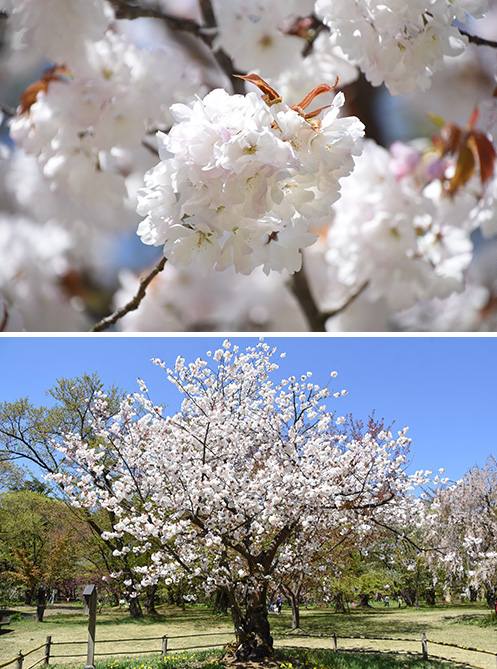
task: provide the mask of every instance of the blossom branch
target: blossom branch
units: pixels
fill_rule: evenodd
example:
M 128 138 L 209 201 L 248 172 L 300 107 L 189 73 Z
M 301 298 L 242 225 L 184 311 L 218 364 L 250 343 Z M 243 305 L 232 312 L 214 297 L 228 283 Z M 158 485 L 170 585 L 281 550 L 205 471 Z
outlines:
M 155 18 L 161 20 L 173 31 L 182 31 L 190 34 L 200 39 L 211 50 L 217 25 L 213 9 L 210 0 L 201 0 L 201 9 L 206 25 L 201 25 L 190 19 L 184 19 L 173 16 L 160 10 L 139 5 L 131 5 L 125 0 L 109 0 L 115 11 L 117 19 Z M 230 79 L 235 93 L 245 93 L 244 84 L 233 76 L 240 73 L 233 68 L 232 59 L 221 48 L 211 52 L 219 66 Z
M 154 8 L 128 4 L 125 0 L 108 0 L 115 10 L 116 18 L 121 19 L 127 19 L 132 20 L 138 18 L 155 18 L 164 21 L 168 27 L 174 30 L 181 30 L 192 34 L 205 40 L 205 36 L 202 33 L 202 27 L 194 21 L 190 19 L 184 19 L 176 17 Z
M 294 273 L 291 277 L 289 282 L 289 286 L 305 314 L 310 326 L 311 331 L 318 332 L 325 332 L 325 320 L 322 313 L 319 309 L 312 294 L 304 268 L 302 267 L 299 271 Z
M 204 20 L 206 27 L 217 27 L 215 16 L 213 9 L 211 0 L 200 0 L 199 5 L 200 3 L 200 7 Z
M 323 312 L 318 307 L 311 291 L 307 277 L 303 266 L 302 269 L 292 275 L 290 282 L 290 287 L 297 300 L 305 314 L 310 326 L 312 332 L 326 332 L 325 324 L 327 320 L 332 317 L 337 315 L 343 311 L 358 297 L 359 297 L 369 284 L 369 282 L 364 283 L 359 289 L 350 296 L 346 302 L 336 309 Z
M 469 42 L 475 44 L 479 46 L 488 46 L 493 48 L 497 48 L 497 41 L 494 41 L 479 37 L 479 36 L 472 35 L 465 31 L 466 30 L 459 29 L 460 33 L 468 38 Z
M 12 117 L 16 115 L 16 110 L 15 108 L 5 104 L 1 103 L 0 104 L 0 112 L 2 112 L 8 117 Z
M 98 322 L 91 328 L 90 332 L 100 332 L 108 328 L 128 313 L 137 309 L 145 296 L 147 287 L 151 282 L 164 268 L 167 261 L 166 257 L 162 257 L 158 263 L 154 267 L 149 274 L 141 278 L 139 288 L 135 296 L 125 305 L 114 312 L 114 313 Z
M 8 311 L 5 305 L 3 305 L 2 304 L 4 313 L 0 325 L 0 332 L 4 332 L 7 326 L 8 321 L 9 317 Z
M 320 33 L 326 30 L 330 31 L 329 30 L 328 26 L 327 26 L 314 15 L 312 17 L 313 23 L 310 34 L 305 47 L 302 53 L 303 58 L 307 56 L 312 52 L 314 41 L 316 40 Z

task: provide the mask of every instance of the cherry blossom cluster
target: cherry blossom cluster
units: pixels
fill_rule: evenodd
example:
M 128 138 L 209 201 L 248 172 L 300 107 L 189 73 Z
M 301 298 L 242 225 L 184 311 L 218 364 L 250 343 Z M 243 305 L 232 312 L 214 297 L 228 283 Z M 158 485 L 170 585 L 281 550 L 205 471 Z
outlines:
M 497 19 L 496 0 L 298 0 L 212 0 L 201 3 L 160 0 L 154 9 L 108 0 L 0 0 L 3 41 L 0 68 L 0 122 L 7 133 L 0 134 L 0 168 L 1 220 L 0 331 L 89 329 L 104 304 L 121 307 L 135 295 L 140 277 L 163 252 L 169 263 L 149 287 L 139 309 L 118 322 L 117 329 L 159 331 L 200 329 L 217 330 L 495 330 L 497 283 L 495 272 L 497 201 L 495 156 L 477 133 L 496 144 L 495 49 L 470 45 L 465 30 L 494 42 Z M 368 104 L 384 133 L 383 148 L 368 140 L 363 155 L 361 117 L 365 84 L 361 71 L 374 87 L 384 83 L 389 91 L 368 92 L 364 119 L 371 135 Z M 443 149 L 437 157 L 424 140 L 400 144 L 394 135 L 434 134 L 426 119 L 427 110 L 445 119 Z M 308 93 L 319 89 L 321 113 L 314 115 Z M 140 13 L 156 14 L 158 19 L 125 20 Z M 313 320 L 308 306 L 312 298 L 320 317 Z M 466 126 L 476 104 L 479 116 L 470 127 Z M 297 272 L 310 290 L 296 289 Z M 253 74 L 244 85 L 234 74 Z M 345 92 L 330 92 L 336 79 Z M 262 95 L 250 87 L 263 81 Z
M 138 191 L 138 212 L 145 218 L 137 230 L 145 244 L 164 245 L 164 254 L 175 265 L 183 267 L 196 263 L 205 274 L 232 266 L 239 272 L 248 274 L 261 265 L 267 274 L 271 270 L 299 270 L 301 262 L 300 250 L 314 242 L 316 236 L 308 231 L 311 224 L 328 219 L 331 205 L 338 199 L 339 179 L 353 170 L 353 156 L 359 153 L 363 127 L 359 119 L 338 117 L 344 101 L 343 94 L 338 94 L 322 119 L 307 119 L 304 113 L 281 102 L 276 93 L 269 102 L 252 92 L 245 95 L 229 95 L 224 89 L 216 89 L 190 106 L 175 104 L 170 108 L 177 121 L 168 134 L 160 134 L 160 163 L 145 175 L 146 188 Z
M 411 0 L 407 3 L 397 0 L 357 0 L 353 3 L 346 0 L 317 0 L 315 7 L 317 15 L 330 27 L 332 43 L 338 45 L 354 64 L 360 68 L 373 85 L 377 86 L 384 82 L 392 94 L 409 93 L 416 88 L 425 89 L 430 85 L 433 74 L 444 67 L 444 57 L 462 54 L 467 42 L 453 22 L 467 22 L 468 15 L 479 19 L 488 8 L 488 0 Z
M 10 136 L 24 151 L 37 157 L 44 176 L 50 181 L 53 190 L 60 190 L 62 198 L 69 194 L 74 202 L 84 204 L 102 226 L 123 226 L 116 212 L 124 209 L 133 190 L 133 175 L 141 162 L 142 140 L 159 125 L 168 125 L 167 109 L 173 98 L 181 98 L 182 76 L 181 66 L 175 70 L 167 68 L 173 53 L 163 50 L 148 51 L 134 47 L 123 35 L 107 33 L 99 42 L 87 42 L 85 56 L 76 60 L 73 68 L 56 69 L 45 90 L 40 91 L 33 102 L 11 122 Z M 168 72 L 167 81 L 168 99 L 164 93 L 164 72 Z

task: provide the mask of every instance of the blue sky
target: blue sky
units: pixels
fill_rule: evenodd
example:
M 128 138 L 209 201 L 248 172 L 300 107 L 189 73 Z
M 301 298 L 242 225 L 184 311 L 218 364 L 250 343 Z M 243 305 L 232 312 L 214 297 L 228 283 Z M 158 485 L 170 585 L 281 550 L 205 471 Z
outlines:
M 497 453 L 496 409 L 497 405 L 497 337 L 348 337 L 330 336 L 276 337 L 266 336 L 266 341 L 288 355 L 284 359 L 276 358 L 280 368 L 273 379 L 313 371 L 313 382 L 325 385 L 332 370 L 339 372 L 332 386 L 338 390 L 347 389 L 348 395 L 329 405 L 340 415 L 351 413 L 364 420 L 372 410 L 388 424 L 394 421 L 394 429 L 400 429 L 407 425 L 412 439 L 410 470 L 444 468 L 451 479 L 457 480 L 473 465 L 483 465 L 487 456 Z M 174 411 L 178 405 L 178 395 L 166 378 L 164 371 L 151 364 L 149 359 L 159 357 L 171 367 L 180 353 L 189 361 L 221 345 L 226 336 L 164 336 L 105 336 L 73 337 L 4 336 L 0 338 L 0 401 L 10 401 L 26 395 L 36 405 L 50 403 L 44 392 L 60 378 L 72 378 L 87 372 L 97 372 L 106 385 L 115 384 L 130 392 L 138 390 L 136 379 L 140 376 L 146 383 L 155 402 L 168 404 Z M 234 337 L 228 337 L 241 346 L 257 343 L 258 337 Z

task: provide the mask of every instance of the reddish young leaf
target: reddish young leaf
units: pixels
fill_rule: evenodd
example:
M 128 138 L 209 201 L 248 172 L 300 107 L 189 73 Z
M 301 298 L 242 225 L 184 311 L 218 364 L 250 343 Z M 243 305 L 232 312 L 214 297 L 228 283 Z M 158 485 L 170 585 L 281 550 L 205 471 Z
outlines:
M 264 93 L 263 100 L 267 102 L 274 101 L 280 99 L 280 95 L 266 82 L 258 75 L 254 74 L 247 75 L 233 75 L 239 78 L 246 80 L 254 84 Z
M 449 181 L 449 185 L 448 192 L 452 194 L 461 187 L 468 182 L 473 175 L 475 170 L 475 158 L 471 149 L 466 143 L 461 149 L 459 153 L 456 165 L 456 169 L 453 177 Z
M 47 92 L 50 82 L 54 80 L 62 81 L 64 77 L 70 75 L 70 71 L 64 66 L 54 66 L 43 73 L 40 79 L 27 87 L 21 96 L 19 103 L 19 114 L 22 114 L 30 110 L 31 106 L 35 103 L 38 95 L 39 91 Z
M 486 135 L 479 131 L 472 131 L 471 135 L 478 158 L 482 184 L 484 184 L 494 175 L 495 169 L 495 163 L 497 154 L 495 148 L 492 143 Z

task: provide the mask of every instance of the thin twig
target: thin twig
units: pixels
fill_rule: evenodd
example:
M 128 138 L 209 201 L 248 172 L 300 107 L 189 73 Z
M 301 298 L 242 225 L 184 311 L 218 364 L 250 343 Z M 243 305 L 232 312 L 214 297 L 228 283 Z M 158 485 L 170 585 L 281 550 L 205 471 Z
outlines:
M 488 46 L 493 48 L 497 48 L 497 41 L 494 41 L 479 37 L 479 36 L 472 35 L 465 31 L 459 28 L 460 33 L 468 38 L 469 42 L 481 46 Z
M 310 54 L 313 48 L 314 41 L 316 40 L 320 33 L 325 30 L 329 30 L 328 26 L 327 26 L 315 16 L 313 14 L 312 19 L 313 17 L 312 35 L 307 41 L 306 45 L 302 53 L 302 55 L 304 58 Z
M 12 117 L 16 115 L 16 110 L 15 108 L 5 104 L 1 103 L 0 104 L 0 111 L 4 113 L 7 117 Z
M 326 332 L 326 321 L 330 318 L 337 315 L 343 311 L 358 297 L 359 297 L 369 284 L 369 281 L 364 284 L 348 298 L 346 302 L 336 309 L 323 312 L 319 308 L 312 294 L 304 267 L 290 277 L 290 287 L 306 316 L 312 332 Z
M 330 318 L 337 315 L 343 311 L 351 305 L 366 289 L 369 285 L 369 281 L 367 281 L 350 296 L 346 302 L 336 309 L 323 312 L 323 316 L 325 321 Z
M 154 267 L 149 274 L 141 278 L 139 287 L 135 296 L 125 305 L 117 310 L 109 316 L 104 318 L 93 326 L 89 332 L 101 332 L 117 322 L 120 319 L 128 313 L 138 308 L 142 300 L 145 296 L 147 287 L 150 283 L 164 268 L 167 261 L 166 257 L 162 257 L 158 263 Z

